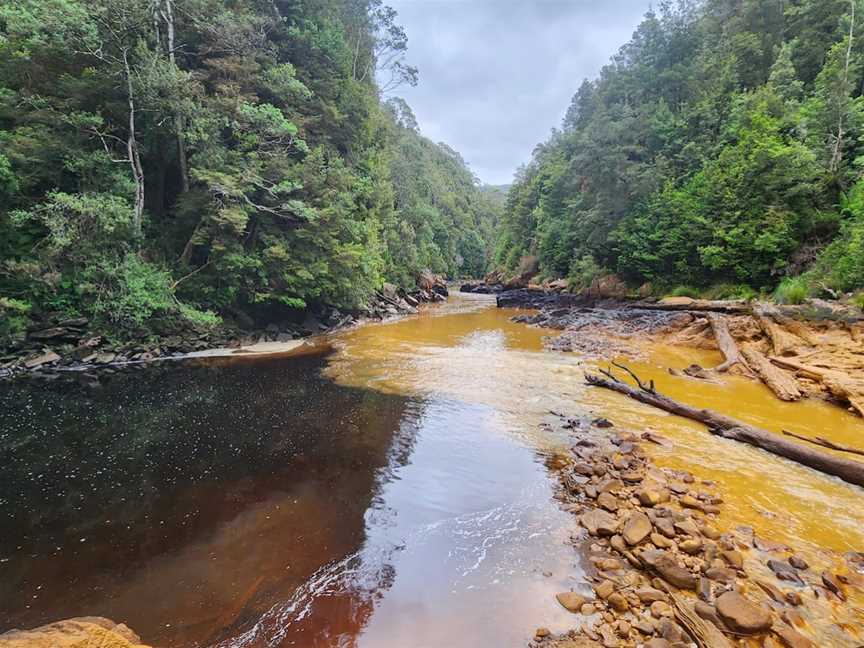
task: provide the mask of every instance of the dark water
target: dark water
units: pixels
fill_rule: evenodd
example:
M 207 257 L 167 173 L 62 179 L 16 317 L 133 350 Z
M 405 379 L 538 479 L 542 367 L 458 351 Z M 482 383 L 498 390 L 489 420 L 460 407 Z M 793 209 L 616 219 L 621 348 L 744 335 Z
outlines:
M 320 377 L 321 356 L 227 367 L 167 369 L 114 375 L 98 390 L 70 384 L 7 384 L 0 387 L 0 466 L 0 629 L 32 626 L 70 616 L 96 614 L 124 620 L 155 645 L 186 645 L 216 641 L 256 613 L 258 602 L 289 596 L 319 566 L 354 551 L 363 539 L 365 517 L 383 468 L 405 461 L 412 440 L 399 438 L 400 424 L 407 408 L 423 408 L 420 403 L 367 390 L 339 387 Z
M 554 592 L 584 586 L 569 537 L 573 520 L 556 507 L 543 455 L 553 442 L 536 424 L 545 402 L 525 390 L 548 371 L 539 332 L 511 323 L 507 312 L 456 302 L 439 311 L 384 326 L 360 328 L 338 340 L 339 353 L 217 366 L 176 366 L 114 374 L 95 390 L 69 382 L 0 384 L 0 631 L 84 615 L 100 615 L 128 624 L 152 646 L 233 648 L 286 647 L 424 648 L 523 645 L 539 624 L 563 631 L 573 618 L 555 603 Z

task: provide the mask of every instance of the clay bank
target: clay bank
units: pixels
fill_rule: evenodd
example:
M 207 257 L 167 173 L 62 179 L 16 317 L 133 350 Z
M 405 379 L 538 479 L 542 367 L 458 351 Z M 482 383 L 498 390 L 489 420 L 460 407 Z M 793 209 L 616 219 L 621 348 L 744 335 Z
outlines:
M 787 313 L 701 310 L 698 304 L 607 309 L 532 290 L 503 299 L 461 294 L 402 319 L 341 330 L 301 357 L 229 358 L 100 375 L 97 381 L 16 381 L 2 385 L 0 424 L 6 470 L 0 478 L 0 508 L 16 533 L 0 538 L 0 630 L 36 628 L 66 618 L 94 633 L 112 632 L 132 646 L 527 646 L 859 646 L 864 640 L 861 581 L 864 517 L 860 487 L 805 464 L 713 432 L 701 422 L 675 415 L 615 390 L 586 383 L 586 375 L 639 390 L 634 375 L 647 389 L 685 406 L 717 413 L 807 448 L 852 461 L 861 459 L 843 449 L 864 447 L 864 421 L 855 413 L 859 323 L 839 316 L 800 329 Z M 777 368 L 799 395 L 783 400 L 770 384 L 766 367 Z M 0 645 L 20 647 L 25 645 L 21 633 L 0 635 Z M 95 616 L 111 618 L 127 627 L 85 619 Z

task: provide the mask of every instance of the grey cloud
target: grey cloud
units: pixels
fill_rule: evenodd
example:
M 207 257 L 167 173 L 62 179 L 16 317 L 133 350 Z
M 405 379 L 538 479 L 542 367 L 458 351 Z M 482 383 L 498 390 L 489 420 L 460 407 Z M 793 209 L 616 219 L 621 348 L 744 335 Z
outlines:
M 405 98 L 415 111 L 423 133 L 436 141 L 444 141 L 460 152 L 481 180 L 495 184 L 509 183 L 516 168 L 529 160 L 533 146 L 547 138 L 551 128 L 559 126 L 571 97 L 585 77 L 594 78 L 622 44 L 627 41 L 651 3 L 647 0 L 611 0 L 604 2 L 569 0 L 390 0 L 409 36 L 409 62 L 420 67 L 420 84 L 415 88 L 401 88 L 393 93 Z

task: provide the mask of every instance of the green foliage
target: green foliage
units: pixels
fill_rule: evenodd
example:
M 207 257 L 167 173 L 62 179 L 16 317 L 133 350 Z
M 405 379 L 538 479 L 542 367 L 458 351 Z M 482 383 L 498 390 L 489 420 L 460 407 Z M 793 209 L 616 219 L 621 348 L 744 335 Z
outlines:
M 685 284 L 701 291 L 717 283 L 752 287 L 737 294 L 772 288 L 787 274 L 800 272 L 802 263 L 812 263 L 813 252 L 831 241 L 817 264 L 829 284 L 846 290 L 863 284 L 859 231 L 860 197 L 853 185 L 864 162 L 864 109 L 861 62 L 864 46 L 857 24 L 850 49 L 850 2 L 798 0 L 787 4 L 714 0 L 704 3 L 661 3 L 658 12 L 649 12 L 633 36 L 595 81 L 585 81 L 574 95 L 561 129 L 535 149 L 532 161 L 520 171 L 509 192 L 495 251 L 495 263 L 512 269 L 523 255 L 537 254 L 543 276 L 562 276 L 589 257 L 637 286 L 648 280 L 655 285 Z M 838 211 L 848 193 L 848 204 Z
M 745 284 L 738 284 L 723 283 L 716 284 L 701 293 L 702 297 L 712 300 L 725 300 L 730 299 L 750 301 L 758 298 L 759 294 L 751 287 Z
M 31 309 L 31 304 L 22 300 L 0 296 L 0 341 L 6 341 L 24 335 L 28 321 L 27 315 Z
M 394 11 L 376 0 L 343 3 L 240 0 L 191 0 L 167 13 L 162 0 L 24 0 L 0 3 L 0 291 L 33 304 L 34 309 L 91 315 L 116 332 L 135 334 L 166 318 L 200 328 L 217 325 L 221 313 L 238 310 L 296 310 L 325 304 L 351 308 L 362 306 L 386 279 L 413 287 L 418 271 L 426 267 L 455 276 L 484 273 L 501 206 L 480 190 L 473 176 L 456 152 L 423 138 L 405 101 L 382 102 L 376 78 L 414 84 L 417 70 L 406 63 L 407 40 Z
M 800 276 L 798 277 L 788 277 L 783 279 L 774 291 L 773 300 L 780 304 L 791 304 L 795 305 L 804 303 L 810 295 L 810 287 L 805 277 Z
M 700 293 L 698 289 L 688 286 L 679 286 L 670 291 L 670 296 L 675 297 L 686 297 L 695 299 L 700 297 Z
M 854 295 L 851 299 L 851 303 L 864 312 L 864 292 L 859 292 Z

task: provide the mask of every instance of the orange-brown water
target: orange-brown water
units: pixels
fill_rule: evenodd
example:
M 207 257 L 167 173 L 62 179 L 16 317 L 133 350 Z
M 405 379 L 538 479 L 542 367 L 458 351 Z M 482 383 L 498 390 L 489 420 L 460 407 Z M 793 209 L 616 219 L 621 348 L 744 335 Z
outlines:
M 567 447 L 567 438 L 541 425 L 553 412 L 608 417 L 619 428 L 654 431 L 674 442 L 673 450 L 647 445 L 658 463 L 716 480 L 727 502 L 721 523 L 752 525 L 758 534 L 818 553 L 818 546 L 841 551 L 864 548 L 862 490 L 743 445 L 710 436 L 702 427 L 584 384 L 583 375 L 595 365 L 575 355 L 544 351 L 543 337 L 557 333 L 510 322 L 516 311 L 498 310 L 489 299 L 455 295 L 448 303 L 399 321 L 361 326 L 328 339 L 336 351 L 308 357 L 149 372 L 113 379 L 98 393 L 58 393 L 55 400 L 44 387 L 0 397 L 0 442 L 8 449 L 0 484 L 0 507 L 15 534 L 0 534 L 0 631 L 82 614 L 101 614 L 126 622 L 157 646 L 294 646 L 379 648 L 524 644 L 537 625 L 563 631 L 575 621 L 554 602 L 554 592 L 587 587 L 568 539 L 576 524 L 553 501 L 554 483 L 543 464 L 544 454 Z M 783 428 L 864 446 L 864 422 L 835 406 L 814 402 L 783 404 L 758 384 L 729 376 L 714 384 L 668 375 L 668 367 L 717 364 L 715 353 L 645 344 L 646 359 L 630 365 L 672 397 L 721 411 L 776 432 Z

